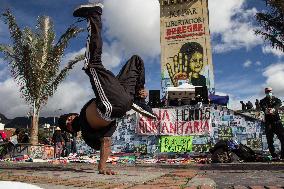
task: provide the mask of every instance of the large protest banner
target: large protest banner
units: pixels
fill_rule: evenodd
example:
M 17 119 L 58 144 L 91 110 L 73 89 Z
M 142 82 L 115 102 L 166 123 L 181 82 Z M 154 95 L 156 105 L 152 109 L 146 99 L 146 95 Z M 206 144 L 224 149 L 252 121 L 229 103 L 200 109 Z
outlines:
M 191 152 L 192 150 L 192 145 L 193 137 L 191 136 L 162 136 L 160 139 L 160 151 L 163 152 Z
M 186 106 L 187 107 L 179 107 L 172 109 L 152 109 L 157 116 L 157 120 L 150 119 L 143 116 L 139 114 L 138 121 L 137 134 L 142 135 L 171 135 L 178 136 L 201 135 L 206 135 L 210 132 L 211 128 L 210 113 L 210 107 L 204 107 L 200 109 Z
M 195 86 L 206 86 L 210 91 L 214 91 L 214 78 L 210 40 L 208 9 L 208 4 L 207 0 L 160 0 L 160 24 L 161 42 L 161 62 L 162 84 L 162 92 L 164 93 L 167 87 L 172 86 L 178 86 L 178 80 L 186 80 Z

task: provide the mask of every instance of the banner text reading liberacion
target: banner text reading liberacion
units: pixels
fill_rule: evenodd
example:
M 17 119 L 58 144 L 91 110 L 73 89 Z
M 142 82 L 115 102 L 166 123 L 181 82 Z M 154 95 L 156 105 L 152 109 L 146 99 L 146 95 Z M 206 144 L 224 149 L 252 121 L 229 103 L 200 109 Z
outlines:
M 189 37 L 201 36 L 205 34 L 204 29 L 204 28 L 203 24 L 191 24 L 189 25 L 184 25 L 176 27 L 166 29 L 166 34 L 165 39 L 169 40 L 172 39 L 186 38 Z

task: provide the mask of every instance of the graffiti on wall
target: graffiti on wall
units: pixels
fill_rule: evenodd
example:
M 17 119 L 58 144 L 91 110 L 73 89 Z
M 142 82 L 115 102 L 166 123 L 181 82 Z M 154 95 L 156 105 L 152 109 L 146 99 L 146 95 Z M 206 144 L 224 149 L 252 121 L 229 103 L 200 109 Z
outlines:
M 52 159 L 54 156 L 54 147 L 52 146 L 44 146 L 44 150 L 43 159 Z
M 191 136 L 162 136 L 160 139 L 160 148 L 161 152 L 191 152 L 192 150 L 192 141 L 193 137 Z
M 132 112 L 123 118 L 117 120 L 117 128 L 112 137 L 113 144 L 112 145 L 112 150 L 116 152 L 136 152 L 144 154 L 147 153 L 152 153 L 157 151 L 159 146 L 158 142 L 159 138 L 156 136 L 147 136 L 137 135 L 137 125 L 138 117 L 136 113 Z
M 30 149 L 30 156 L 34 159 L 43 159 L 44 153 L 44 146 L 40 145 L 38 146 L 31 146 Z
M 54 147 L 52 146 L 43 145 L 40 145 L 36 146 L 31 146 L 30 149 L 30 156 L 34 159 L 50 159 L 54 157 Z
M 192 141 L 191 152 L 207 152 L 216 143 L 220 140 L 229 139 L 233 139 L 256 150 L 268 150 L 266 137 L 263 131 L 262 122 L 256 119 L 248 119 L 244 116 L 237 114 L 232 111 L 222 107 L 204 107 L 201 111 L 191 107 L 186 106 L 173 109 L 153 109 L 153 110 L 158 116 L 158 120 L 154 122 L 143 117 L 138 114 L 134 113 L 123 118 L 117 121 L 117 129 L 113 136 L 113 143 L 112 150 L 116 152 L 130 152 L 151 153 L 158 152 L 162 150 L 165 151 L 165 148 L 161 148 L 160 144 L 168 144 L 167 149 L 171 151 L 174 149 L 180 150 L 176 146 L 175 141 L 171 147 L 168 143 L 161 143 L 161 139 L 164 137 L 184 137 L 188 136 L 192 137 Z M 209 120 L 209 130 L 206 126 L 206 132 L 200 133 L 201 129 L 194 129 L 194 125 L 192 130 L 188 129 L 191 132 L 183 132 L 187 129 L 177 129 L 179 125 L 176 124 L 177 120 L 189 121 L 190 120 L 200 120 L 201 116 L 203 120 Z M 275 137 L 275 148 L 279 150 L 280 148 L 280 142 Z M 169 124 L 168 128 L 160 129 L 164 125 Z M 174 120 L 170 122 L 170 124 L 168 120 Z
M 78 139 L 80 140 L 76 140 L 76 143 L 77 153 L 83 155 L 89 155 L 94 153 L 95 152 L 94 149 L 93 149 L 89 146 L 87 145 L 83 139 Z
M 228 126 L 229 127 L 222 127 L 222 126 L 218 128 L 218 136 L 219 140 L 229 140 L 233 138 L 233 135 L 232 128 Z
M 144 135 L 175 135 L 179 136 L 198 135 L 208 134 L 210 130 L 211 126 L 210 115 L 210 108 L 206 107 L 202 108 L 202 109 L 190 107 L 184 108 L 166 109 L 154 109 L 154 111 L 158 116 L 158 120 L 149 119 L 143 116 L 139 115 L 138 120 L 137 134 Z
M 182 1 L 178 3 L 174 3 L 174 1 L 168 1 L 160 0 L 160 10 L 161 14 L 160 18 L 161 24 L 160 28 L 161 38 L 161 58 L 162 88 L 163 94 L 168 86 L 178 86 L 179 80 L 186 80 L 190 83 L 196 86 L 207 86 L 209 90 L 214 90 L 214 79 L 210 38 L 209 28 L 208 7 L 207 0 L 186 1 Z

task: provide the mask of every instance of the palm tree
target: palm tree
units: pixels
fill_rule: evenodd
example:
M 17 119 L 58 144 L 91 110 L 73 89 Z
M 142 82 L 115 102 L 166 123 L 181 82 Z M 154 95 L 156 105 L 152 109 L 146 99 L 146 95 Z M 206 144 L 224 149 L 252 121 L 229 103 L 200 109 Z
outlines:
M 42 16 L 38 17 L 37 24 L 35 31 L 29 28 L 20 29 L 17 24 L 15 18 L 9 10 L 7 10 L 2 14 L 5 24 L 7 24 L 10 32 L 12 44 L 8 45 L 0 44 L 0 52 L 4 53 L 5 60 L 8 61 L 12 76 L 20 87 L 21 95 L 31 107 L 32 111 L 32 122 L 30 143 L 34 144 L 38 144 L 38 120 L 41 108 L 47 103 L 49 97 L 51 97 L 57 89 L 59 84 L 64 80 L 69 72 L 76 63 L 84 59 L 84 55 L 79 55 L 72 60 L 60 71 L 60 64 L 66 48 L 70 39 L 75 37 L 83 30 L 74 26 L 70 26 L 66 31 L 59 39 L 57 43 L 55 43 L 55 37 L 54 26 L 50 18 L 46 16 Z
M 256 30 L 255 33 L 262 36 L 271 43 L 272 47 L 273 47 L 280 50 L 284 52 L 284 1 L 282 0 L 265 0 L 269 10 L 265 12 L 260 12 L 256 14 L 256 19 L 262 28 L 263 29 Z

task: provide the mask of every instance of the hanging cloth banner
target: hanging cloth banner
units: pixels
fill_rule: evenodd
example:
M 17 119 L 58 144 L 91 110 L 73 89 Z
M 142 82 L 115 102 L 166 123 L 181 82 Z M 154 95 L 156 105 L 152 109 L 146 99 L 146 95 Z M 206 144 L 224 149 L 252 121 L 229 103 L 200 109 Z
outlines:
M 211 130 L 212 126 L 210 116 L 210 108 L 206 107 L 199 109 L 200 108 L 184 107 L 179 107 L 174 109 L 153 109 L 154 113 L 158 116 L 157 120 L 150 119 L 140 115 L 140 113 L 138 117 L 138 125 L 136 129 L 138 135 L 171 135 L 178 136 L 201 135 L 208 135 Z

